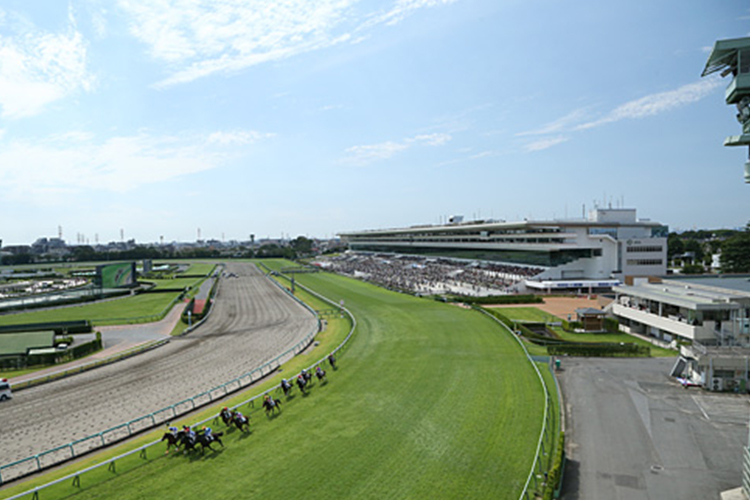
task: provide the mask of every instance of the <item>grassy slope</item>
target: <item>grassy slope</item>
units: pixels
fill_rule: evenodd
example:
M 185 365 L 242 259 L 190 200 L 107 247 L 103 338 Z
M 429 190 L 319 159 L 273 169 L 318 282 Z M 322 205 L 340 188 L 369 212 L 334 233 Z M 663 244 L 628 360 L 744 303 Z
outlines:
M 287 404 L 281 416 L 271 420 L 254 416 L 254 433 L 245 439 L 231 433 L 225 451 L 192 460 L 178 455 L 155 461 L 116 479 L 83 490 L 78 498 L 247 498 L 251 497 L 306 498 L 324 495 L 329 498 L 517 498 L 531 462 L 541 423 L 542 391 L 534 371 L 523 358 L 517 343 L 486 317 L 460 308 L 392 293 L 343 278 L 321 274 L 297 278 L 335 300 L 344 299 L 360 323 L 354 342 L 340 360 L 341 367 L 328 385 L 316 387 L 308 397 L 297 396 Z

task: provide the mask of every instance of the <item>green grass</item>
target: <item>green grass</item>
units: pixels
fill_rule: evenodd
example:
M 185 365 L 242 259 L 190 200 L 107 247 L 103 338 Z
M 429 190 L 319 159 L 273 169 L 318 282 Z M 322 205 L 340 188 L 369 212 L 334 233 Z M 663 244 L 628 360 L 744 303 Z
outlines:
M 145 294 L 99 302 L 73 306 L 1 316 L 0 325 L 6 325 L 55 321 L 89 320 L 94 324 L 110 324 L 119 322 L 124 323 L 135 321 L 139 318 L 150 317 L 160 314 L 164 309 L 178 294 L 164 293 L 166 294 Z
M 157 321 L 168 305 L 178 296 L 179 292 L 167 293 L 141 294 L 72 306 L 0 316 L 0 325 L 10 325 L 56 321 L 89 320 L 95 325 L 136 323 Z M 205 278 L 176 278 L 170 279 L 148 280 L 156 283 L 157 287 L 168 288 L 183 288 L 189 286 L 193 287 L 189 296 L 194 295 Z
M 337 302 L 342 299 L 358 319 L 358 330 L 350 346 L 339 359 L 340 369 L 330 373 L 330 383 L 314 388 L 308 397 L 297 396 L 285 404 L 283 415 L 271 420 L 257 414 L 252 417 L 254 433 L 245 438 L 229 433 L 224 451 L 200 457 L 171 456 L 146 462 L 127 473 L 98 472 L 106 481 L 83 477 L 78 498 L 262 498 L 305 499 L 324 496 L 328 498 L 518 498 L 534 458 L 544 403 L 540 382 L 516 341 L 491 319 L 474 311 L 385 291 L 373 286 L 323 273 L 296 277 L 299 281 Z M 331 319 L 335 337 L 344 334 L 338 319 Z M 311 358 L 316 359 L 327 351 L 314 349 Z M 282 373 L 294 373 L 294 363 Z M 265 262 L 279 268 L 283 262 Z
M 675 351 L 658 347 L 644 340 L 626 333 L 583 333 L 567 332 L 559 327 L 551 327 L 563 340 L 574 342 L 608 342 L 617 343 L 624 342 L 650 346 L 652 357 L 670 357 L 678 355 Z M 560 318 L 533 307 L 520 307 L 516 308 L 503 308 L 498 310 L 508 318 L 520 321 L 537 322 L 561 322 Z
M 216 265 L 215 263 L 197 262 L 193 262 L 188 269 L 184 274 L 197 275 L 207 275 L 212 272 Z M 176 276 L 179 277 L 179 274 Z

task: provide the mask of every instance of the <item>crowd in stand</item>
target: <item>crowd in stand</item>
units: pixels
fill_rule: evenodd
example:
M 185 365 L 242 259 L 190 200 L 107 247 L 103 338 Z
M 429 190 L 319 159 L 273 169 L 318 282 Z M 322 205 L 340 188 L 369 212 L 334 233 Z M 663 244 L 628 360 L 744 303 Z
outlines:
M 372 282 L 387 288 L 425 295 L 433 294 L 454 293 L 464 295 L 482 296 L 510 292 L 514 286 L 521 281 L 541 273 L 544 269 L 536 267 L 527 267 L 485 262 L 459 261 L 447 259 L 383 254 L 365 254 L 348 253 L 320 261 L 318 265 L 331 271 Z

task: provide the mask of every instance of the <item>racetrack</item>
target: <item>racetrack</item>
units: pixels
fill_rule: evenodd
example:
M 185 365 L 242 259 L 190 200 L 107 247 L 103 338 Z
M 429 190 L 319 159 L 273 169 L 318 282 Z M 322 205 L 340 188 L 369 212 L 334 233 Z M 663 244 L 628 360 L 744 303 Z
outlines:
M 311 312 L 289 298 L 250 263 L 228 263 L 225 270 L 239 276 L 222 280 L 212 314 L 204 324 L 187 336 L 173 339 L 171 343 L 156 350 L 104 367 L 16 393 L 13 400 L 0 405 L 0 440 L 2 447 L 0 466 L 94 434 L 184 400 L 222 384 L 254 369 L 297 343 L 318 326 Z

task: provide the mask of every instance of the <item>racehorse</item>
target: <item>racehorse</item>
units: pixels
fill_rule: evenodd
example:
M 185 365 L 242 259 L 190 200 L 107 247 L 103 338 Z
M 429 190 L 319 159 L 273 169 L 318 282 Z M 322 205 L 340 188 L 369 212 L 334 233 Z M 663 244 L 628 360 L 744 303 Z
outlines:
M 298 376 L 296 380 L 298 386 L 300 390 L 303 394 L 306 394 L 305 389 L 305 388 L 307 384 L 307 380 L 302 376 Z
M 160 441 L 167 441 L 167 446 L 166 453 L 169 453 L 171 447 L 174 446 L 178 450 L 184 435 L 184 431 L 180 431 L 175 434 L 171 432 L 166 432 Z
M 312 380 L 312 375 L 311 373 L 307 371 L 303 371 L 302 374 L 305 381 L 305 384 L 308 385 Z
M 281 401 L 270 396 L 268 398 L 264 399 L 263 404 L 263 408 L 265 409 L 267 416 L 271 413 L 272 414 L 275 410 L 281 411 Z
M 326 378 L 326 372 L 319 366 L 317 366 L 316 369 L 316 377 L 317 377 L 319 381 L 321 381 Z
M 248 418 L 241 413 L 237 411 L 232 412 L 231 423 L 234 423 L 239 430 L 244 432 L 246 426 L 249 432 L 249 422 Z
M 203 433 L 197 434 L 197 442 L 193 446 L 196 444 L 200 444 L 202 447 L 201 449 L 202 453 L 205 453 L 205 448 L 208 448 L 212 451 L 216 451 L 211 447 L 211 443 L 215 441 L 219 443 L 223 447 L 224 447 L 223 443 L 220 438 L 223 436 L 224 432 L 219 432 L 215 433 L 212 433 L 210 437 L 208 437 Z
M 184 431 L 178 432 L 179 440 L 179 444 L 183 446 L 183 453 L 187 454 L 186 453 L 191 450 L 194 450 L 197 443 L 197 437 L 194 432 L 192 435 Z
M 281 386 L 284 392 L 285 396 L 288 396 L 291 390 L 292 390 L 292 386 L 286 379 L 282 379 Z
M 231 426 L 232 422 L 233 412 L 231 411 L 226 407 L 225 407 L 220 411 L 220 416 L 225 425 L 230 426 Z
M 334 370 L 336 370 L 336 366 L 335 365 L 336 361 L 333 355 L 334 354 L 329 354 L 328 359 L 329 363 Z

